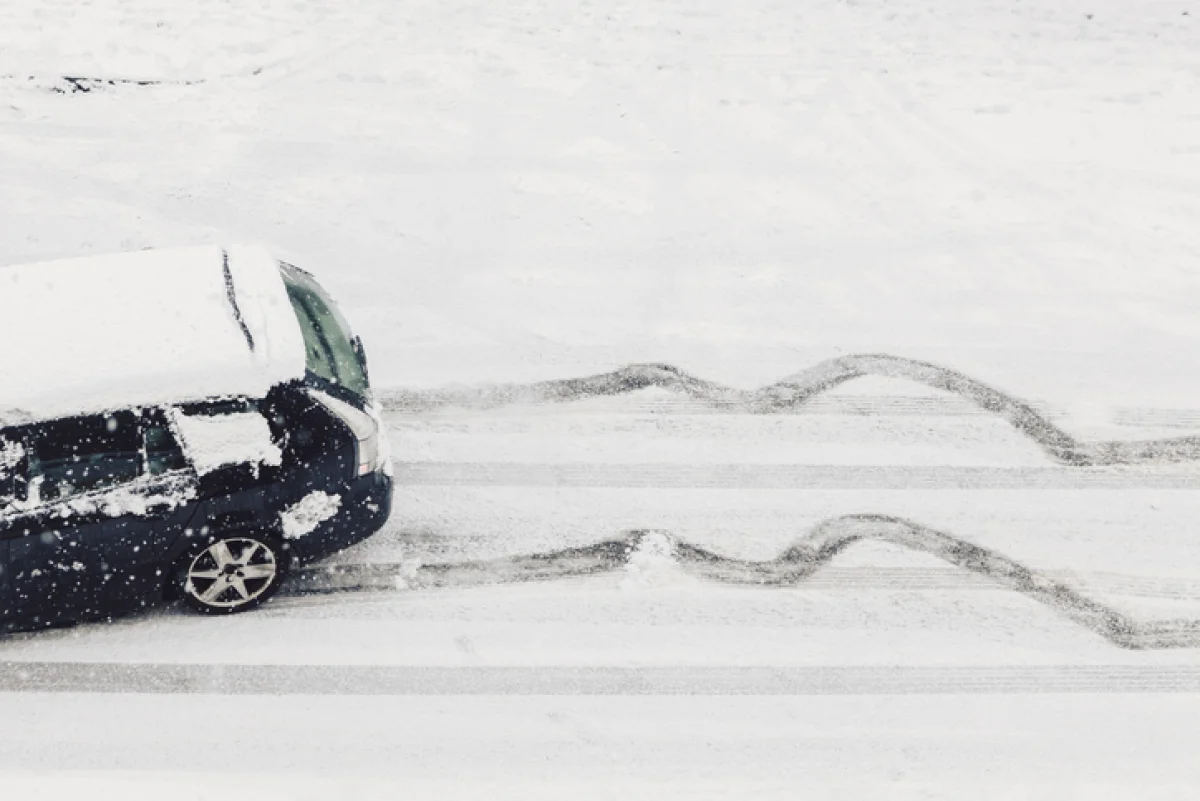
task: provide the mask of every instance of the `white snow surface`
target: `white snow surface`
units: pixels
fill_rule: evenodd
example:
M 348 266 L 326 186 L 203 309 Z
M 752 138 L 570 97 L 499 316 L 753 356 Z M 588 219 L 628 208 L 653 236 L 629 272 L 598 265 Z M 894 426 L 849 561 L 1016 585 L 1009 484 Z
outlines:
M 299 539 L 314 531 L 319 525 L 335 516 L 341 505 L 341 497 L 321 491 L 314 491 L 281 513 L 282 528 L 286 539 Z
M 364 339 L 378 388 L 562 378 L 644 361 L 669 362 L 703 378 L 752 389 L 834 355 L 878 351 L 934 361 L 1060 411 L 1071 432 L 1109 438 L 1118 411 L 1136 409 L 1177 436 L 1196 430 L 1200 295 L 1200 9 L 1179 0 L 745 0 L 569 2 L 218 0 L 34 0 L 0 5 L 0 264 L 163 246 L 253 241 L 318 274 Z M 703 677 L 679 696 L 442 694 L 419 686 L 409 696 L 0 693 L 0 797 L 187 798 L 211 796 L 213 766 L 258 798 L 600 798 L 1195 799 L 1198 697 L 1150 679 L 1111 696 L 1013 692 L 1002 683 L 1006 668 L 1065 666 L 1083 681 L 1112 669 L 1200 665 L 1196 650 L 1122 651 L 1027 598 L 993 588 L 923 555 L 864 543 L 794 590 L 675 583 L 660 538 L 620 576 L 504 587 L 280 598 L 256 614 L 209 621 L 166 609 L 116 623 L 2 641 L 0 659 L 37 662 L 194 665 L 295 666 L 298 677 L 328 669 L 427 668 L 430 687 L 454 669 L 656 668 L 733 675 L 738 668 L 944 668 L 951 677 L 998 676 L 994 693 L 731 696 Z M 996 418 L 911 415 L 679 418 L 599 399 L 580 415 L 536 410 L 389 420 L 398 461 L 395 512 L 386 530 L 338 560 L 409 565 L 499 557 L 590 544 L 627 528 L 652 529 L 737 559 L 771 559 L 828 516 L 869 513 L 908 516 L 1046 572 L 1141 620 L 1200 618 L 1200 493 L 1157 469 L 1119 471 L 1117 487 L 1100 471 L 1039 473 L 1046 457 Z M 175 82 L 58 94 L 74 75 Z M 921 388 L 863 380 L 844 391 L 909 397 Z M 818 488 L 776 481 L 795 466 L 817 470 Z M 916 476 L 901 489 L 879 478 Z
M 181 445 L 199 475 L 205 475 L 219 468 L 235 464 L 280 465 L 282 453 L 273 440 L 268 422 L 262 414 L 256 411 L 212 415 L 188 414 L 173 409 L 171 416 L 172 422 L 181 440 Z
M 301 333 L 274 260 L 263 247 L 240 245 L 226 250 L 238 311 L 255 347 L 252 351 L 235 314 L 225 279 L 222 250 L 216 247 L 163 249 L 0 267 L 0 340 L 8 344 L 0 354 L 0 408 L 18 419 L 55 417 L 64 414 L 228 396 L 262 397 L 275 384 L 304 375 L 304 353 Z
M 89 5 L 33 0 L 0 9 L 0 97 L 1 263 L 184 244 L 255 240 L 321 277 L 364 339 L 378 387 L 564 377 L 638 361 L 669 362 L 709 379 L 754 388 L 831 355 L 880 351 L 944 363 L 1018 394 L 1094 414 L 1114 405 L 1197 406 L 1187 364 L 1200 346 L 1200 234 L 1192 223 L 1200 214 L 1200 13 L 1172 0 L 869 0 L 809 3 L 630 0 L 594 5 L 516 0 L 499 10 L 475 0 L 403 5 L 371 0 L 328 6 L 295 0 L 175 4 L 154 0 L 97 0 Z M 115 86 L 64 96 L 47 90 L 57 75 L 206 81 L 192 86 Z

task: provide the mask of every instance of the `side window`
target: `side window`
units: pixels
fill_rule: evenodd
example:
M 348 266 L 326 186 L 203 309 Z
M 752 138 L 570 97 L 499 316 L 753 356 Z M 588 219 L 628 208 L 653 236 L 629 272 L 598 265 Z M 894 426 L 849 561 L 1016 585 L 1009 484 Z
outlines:
M 36 502 L 56 501 L 91 491 L 130 482 L 142 473 L 143 441 L 137 417 L 132 411 L 60 420 L 34 427 L 26 449 L 29 468 L 30 500 Z
M 151 419 L 146 422 L 144 433 L 144 440 L 146 455 L 146 474 L 153 476 L 176 470 L 184 469 L 188 464 L 177 439 L 165 421 Z

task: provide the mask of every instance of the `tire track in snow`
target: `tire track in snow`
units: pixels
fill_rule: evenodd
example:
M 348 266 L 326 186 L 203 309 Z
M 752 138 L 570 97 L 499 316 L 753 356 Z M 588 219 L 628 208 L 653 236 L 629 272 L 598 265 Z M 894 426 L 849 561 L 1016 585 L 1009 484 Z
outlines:
M 8 83 L 37 89 L 56 94 L 86 94 L 110 88 L 130 87 L 134 88 L 179 87 L 196 86 L 207 82 L 207 78 L 186 79 L 131 77 L 90 76 L 65 74 L 59 75 L 46 75 L 42 74 L 20 75 L 8 74 L 0 76 L 0 84 Z
M 734 695 L 871 695 L 1113 693 L 1200 693 L 1200 667 L 1096 665 L 864 666 L 740 667 L 733 666 L 641 667 L 316 665 L 293 664 L 271 665 L 0 661 L 0 693 L 57 693 L 286 695 L 514 695 L 518 696 L 643 695 L 729 696 Z
M 771 561 L 749 561 L 725 557 L 655 531 L 631 531 L 620 538 L 562 551 L 455 563 L 346 565 L 308 568 L 295 575 L 287 593 L 300 594 L 357 590 L 479 586 L 596 575 L 623 570 L 637 554 L 671 560 L 691 576 L 732 585 L 772 587 L 789 587 L 802 584 L 848 547 L 860 541 L 879 541 L 936 557 L 955 567 L 1030 598 L 1124 649 L 1149 649 L 1200 646 L 1200 620 L 1137 621 L 1117 609 L 1090 598 L 1063 581 L 1031 569 L 1001 554 L 910 520 L 892 516 L 861 514 L 833 518 L 817 525 L 806 536 Z
M 758 390 L 744 391 L 701 379 L 668 364 L 634 364 L 606 373 L 583 377 L 521 384 L 425 390 L 393 390 L 380 393 L 385 410 L 412 412 L 430 410 L 448 406 L 487 409 L 519 403 L 551 403 L 625 394 L 652 387 L 670 390 L 718 409 L 758 414 L 782 413 L 796 410 L 815 397 L 853 379 L 869 376 L 905 379 L 957 395 L 1005 421 L 1036 444 L 1053 460 L 1068 466 L 1107 466 L 1200 461 L 1200 436 L 1150 440 L 1084 442 L 1067 433 L 1030 404 L 956 370 L 926 362 L 885 354 L 862 354 L 831 358 Z
M 254 66 L 249 65 L 236 72 L 183 78 L 154 76 L 56 74 L 52 73 L 0 74 L 0 83 L 27 87 L 57 94 L 86 94 L 96 91 L 119 88 L 152 89 L 159 87 L 187 87 L 208 84 L 239 85 L 253 80 L 260 89 L 304 75 L 317 67 L 326 67 L 331 59 L 360 44 L 369 36 L 378 32 L 374 30 L 350 34 L 334 43 L 297 55 L 276 57 Z
M 1199 489 L 1200 474 L 1166 470 L 1077 469 L 1058 467 L 827 465 L 731 463 L 703 464 L 658 463 L 544 463 L 420 461 L 399 463 L 395 467 L 395 479 L 401 486 L 553 487 L 661 489 L 719 489 L 988 490 Z

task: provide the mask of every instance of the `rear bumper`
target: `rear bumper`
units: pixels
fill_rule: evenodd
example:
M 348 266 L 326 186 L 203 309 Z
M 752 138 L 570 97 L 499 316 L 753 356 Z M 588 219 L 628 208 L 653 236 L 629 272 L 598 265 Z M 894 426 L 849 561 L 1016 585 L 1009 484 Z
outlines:
M 328 556 L 364 540 L 374 534 L 384 525 L 391 513 L 393 490 L 392 478 L 379 471 L 347 483 L 341 493 L 341 502 L 337 514 L 306 535 L 287 542 L 298 564 L 303 565 Z

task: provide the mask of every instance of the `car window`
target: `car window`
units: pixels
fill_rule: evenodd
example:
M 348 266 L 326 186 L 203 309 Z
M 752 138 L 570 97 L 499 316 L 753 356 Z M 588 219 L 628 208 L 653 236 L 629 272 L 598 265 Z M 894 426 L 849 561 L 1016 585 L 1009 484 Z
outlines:
M 334 306 L 313 289 L 304 288 L 300 292 L 303 305 L 307 308 L 332 357 L 334 368 L 337 376 L 336 381 L 347 389 L 361 396 L 365 396 L 369 390 L 366 377 L 358 356 L 355 352 L 349 329 L 344 320 Z
M 306 366 L 313 374 L 333 383 L 338 383 L 338 378 L 333 359 L 326 342 L 322 336 L 309 310 L 303 302 L 300 290 L 289 285 L 288 292 L 300 325 L 306 351 Z
M 34 426 L 26 444 L 31 501 L 44 503 L 68 498 L 84 493 L 133 481 L 141 474 L 143 442 L 137 416 L 131 411 L 67 419 Z
M 281 263 L 280 267 L 289 298 L 296 312 L 305 343 L 309 370 L 314 374 L 344 388 L 362 398 L 369 392 L 369 382 L 359 353 L 355 351 L 354 339 L 349 325 L 327 293 L 311 276 L 289 264 Z
M 144 430 L 144 440 L 146 455 L 146 474 L 154 476 L 187 467 L 187 462 L 177 439 L 165 421 L 159 422 L 155 421 L 147 424 Z

